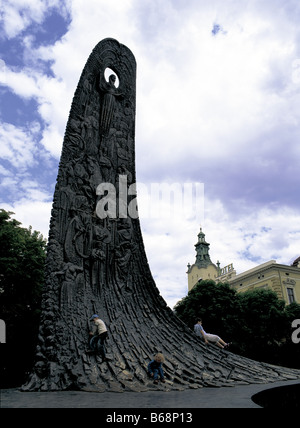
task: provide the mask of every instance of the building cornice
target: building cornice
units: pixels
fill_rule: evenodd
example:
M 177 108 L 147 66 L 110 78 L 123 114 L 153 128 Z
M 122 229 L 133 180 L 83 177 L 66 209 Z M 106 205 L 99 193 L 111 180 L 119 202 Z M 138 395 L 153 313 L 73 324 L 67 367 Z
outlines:
M 213 266 L 216 270 L 218 269 L 216 265 L 214 263 L 210 262 L 206 263 L 205 265 L 201 265 L 201 267 L 199 264 L 195 263 L 194 264 L 189 266 L 187 272 L 188 273 L 190 273 L 195 266 L 198 270 L 205 269 L 206 269 L 210 266 Z
M 300 274 L 300 269 L 297 267 L 287 265 L 279 264 L 276 263 L 276 260 L 272 260 L 267 262 L 250 269 L 233 277 L 233 278 L 228 281 L 231 282 L 229 283 L 238 282 L 257 273 L 261 273 L 271 269 L 284 270 L 290 273 Z

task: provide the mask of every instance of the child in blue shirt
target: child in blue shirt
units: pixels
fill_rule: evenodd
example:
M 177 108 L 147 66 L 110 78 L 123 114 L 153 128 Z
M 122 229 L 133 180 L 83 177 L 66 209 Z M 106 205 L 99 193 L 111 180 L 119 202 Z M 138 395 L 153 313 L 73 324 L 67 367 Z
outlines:
M 158 384 L 158 375 L 160 378 L 161 382 L 165 383 L 164 374 L 162 367 L 162 363 L 165 361 L 163 354 L 159 353 L 157 353 L 154 358 L 148 365 L 148 373 L 154 380 L 154 384 Z

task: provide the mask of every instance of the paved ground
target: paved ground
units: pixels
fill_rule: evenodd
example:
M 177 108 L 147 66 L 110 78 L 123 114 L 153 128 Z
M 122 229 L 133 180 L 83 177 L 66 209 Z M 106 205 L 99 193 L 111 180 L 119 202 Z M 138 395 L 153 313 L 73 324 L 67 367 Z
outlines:
M 161 409 L 175 409 L 175 413 L 182 409 L 223 408 L 261 408 L 250 399 L 254 394 L 272 388 L 290 385 L 299 384 L 299 380 L 295 381 L 286 381 L 276 382 L 269 384 L 243 385 L 233 387 L 211 388 L 203 388 L 195 390 L 176 391 L 168 392 L 155 391 L 138 393 L 131 392 L 117 393 L 95 393 L 70 391 L 62 392 L 21 392 L 17 389 L 11 389 L 1 390 L 1 408 L 77 408 L 122 409 L 141 409 Z

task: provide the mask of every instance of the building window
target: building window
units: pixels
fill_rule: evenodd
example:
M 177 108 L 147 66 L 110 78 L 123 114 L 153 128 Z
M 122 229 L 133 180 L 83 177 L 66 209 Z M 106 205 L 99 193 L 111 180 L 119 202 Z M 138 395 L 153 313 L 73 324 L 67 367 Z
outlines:
M 287 288 L 287 292 L 289 304 L 290 304 L 294 302 L 295 302 L 294 292 L 293 288 Z

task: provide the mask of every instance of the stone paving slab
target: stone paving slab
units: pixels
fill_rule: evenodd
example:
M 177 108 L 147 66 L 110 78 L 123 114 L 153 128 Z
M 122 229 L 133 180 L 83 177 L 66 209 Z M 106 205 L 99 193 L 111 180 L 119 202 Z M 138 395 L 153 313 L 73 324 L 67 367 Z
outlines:
M 22 392 L 17 389 L 5 389 L 1 390 L 1 408 L 87 408 L 110 409 L 165 409 L 176 409 L 177 412 L 182 409 L 223 408 L 261 408 L 252 401 L 251 397 L 260 392 L 272 388 L 290 385 L 299 384 L 299 380 L 295 381 L 284 381 L 265 384 L 256 384 L 217 388 L 206 387 L 195 390 L 173 391 L 169 392 L 153 391 L 138 393 L 133 392 L 113 393 L 114 392 L 95 393 L 76 391 L 44 392 Z

